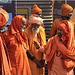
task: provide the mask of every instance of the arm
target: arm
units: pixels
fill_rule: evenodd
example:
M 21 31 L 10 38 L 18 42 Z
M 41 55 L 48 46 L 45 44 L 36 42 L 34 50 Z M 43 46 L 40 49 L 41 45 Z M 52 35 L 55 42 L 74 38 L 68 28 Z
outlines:
M 56 33 L 57 30 L 55 20 L 54 23 L 53 23 L 49 34 L 49 38 L 53 37 Z
M 44 62 L 42 60 L 40 61 L 36 59 L 36 57 L 31 53 L 30 46 L 29 49 L 26 52 L 29 59 L 36 63 L 39 68 L 41 68 L 44 67 Z M 27 46 L 29 46 L 29 40 L 28 37 L 27 37 L 27 41 L 26 44 Z M 27 36 L 27 35 L 26 35 Z
M 29 59 L 30 59 L 36 63 L 39 68 L 45 67 L 44 66 L 45 61 L 43 60 L 40 61 L 35 58 L 32 53 L 28 50 L 26 51 L 28 52 L 26 52 Z

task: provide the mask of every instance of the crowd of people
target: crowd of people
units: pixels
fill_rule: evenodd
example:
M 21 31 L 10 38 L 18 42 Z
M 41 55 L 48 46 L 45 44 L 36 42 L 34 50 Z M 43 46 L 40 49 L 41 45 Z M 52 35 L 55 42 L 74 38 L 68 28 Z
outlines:
M 63 4 L 61 7 L 61 18 L 56 19 L 53 23 L 52 26 L 51 30 L 50 30 L 48 42 L 46 44 L 46 36 L 45 29 L 43 21 L 42 17 L 41 19 L 42 14 L 42 10 L 35 4 L 33 6 L 32 13 L 29 17 L 29 19 L 27 19 L 23 16 L 21 15 L 17 15 L 13 18 L 9 27 L 7 31 L 2 34 L 1 31 L 2 29 L 3 31 L 5 27 L 9 17 L 8 12 L 3 9 L 0 8 L 0 74 L 5 75 L 45 75 L 45 64 L 47 64 L 48 71 L 48 75 L 74 75 L 75 67 L 75 19 L 72 19 L 71 17 L 73 12 L 73 8 L 69 5 L 67 4 Z

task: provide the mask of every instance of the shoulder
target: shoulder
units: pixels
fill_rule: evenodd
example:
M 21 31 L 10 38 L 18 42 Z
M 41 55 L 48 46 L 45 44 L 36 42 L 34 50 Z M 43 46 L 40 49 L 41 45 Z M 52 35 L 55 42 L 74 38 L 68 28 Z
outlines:
M 75 22 L 75 19 L 71 19 L 73 18 L 69 19 L 74 22 Z
M 50 41 L 56 40 L 54 39 L 58 36 L 56 35 L 48 39 L 48 43 Z
M 60 18 L 57 19 L 53 21 L 55 22 L 59 22 L 63 20 Z
M 39 28 L 39 29 L 41 32 L 45 32 L 45 27 L 44 29 L 41 25 Z

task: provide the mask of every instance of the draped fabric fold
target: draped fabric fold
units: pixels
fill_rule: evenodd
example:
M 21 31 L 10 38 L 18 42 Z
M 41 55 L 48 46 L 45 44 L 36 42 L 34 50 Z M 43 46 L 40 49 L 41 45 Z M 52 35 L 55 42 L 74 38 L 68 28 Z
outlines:
M 7 58 L 6 53 L 4 49 L 1 37 L 0 38 L 0 48 L 1 52 L 0 50 L 1 60 L 2 71 L 2 75 L 11 75 L 9 66 Z
M 26 43 L 26 38 L 23 33 L 22 31 L 21 33 L 21 27 L 24 16 L 18 15 L 16 16 L 12 19 L 12 20 L 11 24 L 8 29 L 3 35 L 5 41 L 8 51 L 11 64 L 12 69 L 11 74 L 17 75 L 15 74 L 20 75 L 31 75 L 31 72 L 28 60 L 26 53 L 25 47 L 26 49 L 25 41 Z
M 65 20 L 65 21 L 64 21 L 59 26 L 58 28 L 62 29 L 65 32 L 66 38 L 64 41 L 62 40 L 62 42 L 60 40 L 58 36 L 58 35 L 55 36 L 51 38 L 48 40 L 48 43 L 44 46 L 45 47 L 45 49 L 46 50 L 45 53 L 46 53 L 46 59 L 48 63 L 47 67 L 48 67 L 48 69 L 51 69 L 52 64 L 54 56 L 56 50 L 60 50 L 62 54 L 61 57 L 64 59 L 64 63 L 63 63 L 63 60 L 62 60 L 63 65 L 66 64 L 65 66 L 66 66 L 66 69 L 68 71 L 69 68 L 73 68 L 75 64 L 74 60 L 75 61 L 75 42 L 74 42 L 74 31 L 73 31 L 73 27 L 71 23 Z M 65 41 L 67 41 L 65 45 Z M 69 63 L 69 64 L 66 64 L 66 63 Z M 63 37 L 61 39 L 63 39 Z M 66 28 L 66 27 L 68 27 Z M 67 40 L 67 39 L 69 39 Z M 68 35 L 68 36 L 67 36 Z M 66 59 L 67 59 L 67 60 Z M 69 65 L 70 64 L 70 65 Z

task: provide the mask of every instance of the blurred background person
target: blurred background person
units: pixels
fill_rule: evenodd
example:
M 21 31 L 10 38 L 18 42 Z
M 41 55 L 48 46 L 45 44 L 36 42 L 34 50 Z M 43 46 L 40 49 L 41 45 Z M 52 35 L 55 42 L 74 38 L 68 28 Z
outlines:
M 5 41 L 1 32 L 1 30 L 4 30 L 6 26 L 6 24 L 9 18 L 9 14 L 3 9 L 0 8 L 0 74 L 5 75 L 11 75 L 11 74 L 10 70 L 11 72 L 10 66 L 11 64 L 9 62 L 9 58 L 8 57 L 10 56 L 6 53 L 8 53 L 5 45 Z

